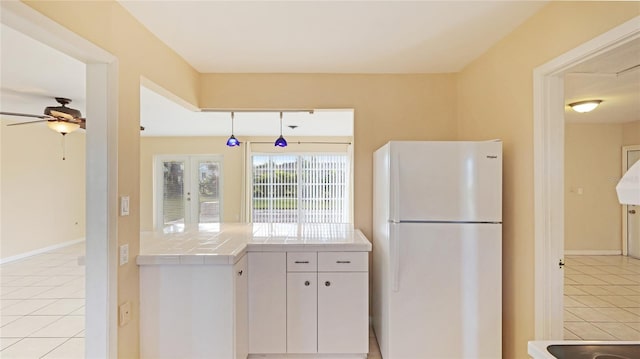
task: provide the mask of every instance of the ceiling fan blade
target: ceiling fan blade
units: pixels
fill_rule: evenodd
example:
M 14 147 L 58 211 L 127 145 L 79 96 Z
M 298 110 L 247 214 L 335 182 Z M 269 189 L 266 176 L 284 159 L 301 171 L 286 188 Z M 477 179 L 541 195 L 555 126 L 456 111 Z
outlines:
M 52 118 L 51 116 L 43 115 L 37 115 L 20 113 L 6 112 L 0 112 L 0 115 L 15 116 L 24 117 L 28 117 L 39 118 L 45 120 L 51 119 Z
M 42 120 L 32 121 L 7 124 L 7 126 L 13 126 L 24 125 L 28 124 L 44 122 L 48 122 L 50 120 L 44 119 Z

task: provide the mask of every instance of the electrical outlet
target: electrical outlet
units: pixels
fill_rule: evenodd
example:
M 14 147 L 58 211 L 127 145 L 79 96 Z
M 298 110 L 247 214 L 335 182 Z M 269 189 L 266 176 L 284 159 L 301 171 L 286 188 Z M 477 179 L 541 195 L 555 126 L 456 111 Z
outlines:
M 128 300 L 126 302 L 120 305 L 119 308 L 119 324 L 120 326 L 124 326 L 130 322 L 131 318 L 131 304 Z
M 124 265 L 128 263 L 129 255 L 129 251 L 128 244 L 125 244 L 120 246 L 120 266 Z

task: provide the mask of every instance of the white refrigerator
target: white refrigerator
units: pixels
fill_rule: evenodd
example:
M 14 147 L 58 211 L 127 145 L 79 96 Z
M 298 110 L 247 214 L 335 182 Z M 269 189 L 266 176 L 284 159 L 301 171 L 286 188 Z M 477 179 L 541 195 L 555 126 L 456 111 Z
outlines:
M 453 358 L 501 358 L 502 312 L 502 143 L 498 141 L 476 142 L 437 142 L 393 141 L 378 149 L 374 155 L 373 242 L 372 289 L 373 328 L 384 359 Z

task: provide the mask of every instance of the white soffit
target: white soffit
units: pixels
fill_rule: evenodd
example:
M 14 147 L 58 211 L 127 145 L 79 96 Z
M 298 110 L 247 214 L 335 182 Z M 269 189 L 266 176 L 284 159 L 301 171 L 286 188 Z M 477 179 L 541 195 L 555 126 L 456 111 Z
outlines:
M 228 137 L 231 133 L 231 117 L 229 112 L 196 112 L 188 110 L 145 87 L 140 88 L 141 101 L 141 125 L 145 127 L 145 131 L 140 132 L 143 137 L 166 136 L 219 136 Z M 283 136 L 353 136 L 353 109 L 344 109 L 328 110 L 317 110 L 312 114 L 301 112 L 284 112 L 283 117 Z M 276 139 L 280 133 L 280 124 L 279 113 L 273 112 L 237 112 L 234 118 L 234 134 L 242 141 L 244 136 L 270 136 Z M 299 126 L 294 129 L 287 126 Z
M 199 71 L 205 73 L 430 73 L 457 72 L 510 32 L 545 5 L 548 1 L 157 1 L 153 0 L 139 1 L 119 0 L 120 4 L 153 33 Z

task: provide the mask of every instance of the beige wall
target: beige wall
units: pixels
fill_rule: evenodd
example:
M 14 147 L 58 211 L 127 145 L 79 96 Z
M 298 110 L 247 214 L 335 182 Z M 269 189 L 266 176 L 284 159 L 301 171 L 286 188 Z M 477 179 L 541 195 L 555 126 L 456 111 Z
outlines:
M 620 206 L 618 202 L 615 187 L 621 175 L 621 153 L 623 128 L 623 124 L 566 124 L 565 129 L 565 241 L 564 246 L 565 250 L 589 250 L 621 251 L 621 227 L 622 223 Z
M 545 7 L 459 73 L 457 105 L 459 139 L 500 138 L 504 140 L 503 263 L 503 358 L 527 358 L 527 341 L 534 339 L 534 275 L 533 148 L 533 69 L 624 22 L 640 14 L 640 8 L 637 2 L 552 2 Z
M 372 233 L 372 153 L 389 140 L 450 140 L 456 138 L 455 101 L 455 74 L 407 75 L 345 75 L 323 74 L 203 74 L 201 80 L 200 106 L 207 108 L 354 108 L 354 222 L 369 239 Z
M 623 124 L 622 130 L 623 134 L 622 142 L 623 146 L 640 145 L 640 120 L 635 120 L 637 121 L 630 122 Z
M 140 207 L 139 199 L 140 183 L 139 115 L 140 111 L 139 96 L 141 77 L 148 79 L 189 103 L 197 106 L 198 73 L 186 62 L 138 22 L 120 5 L 115 1 L 24 1 L 26 4 L 117 57 L 118 69 L 117 87 L 118 91 L 118 143 L 117 147 L 118 157 L 118 195 L 130 195 L 130 208 L 135 209 Z M 134 260 L 125 265 L 118 267 L 118 303 L 130 302 L 132 306 L 132 321 L 128 324 L 118 328 L 118 357 L 123 358 L 137 358 L 139 354 L 139 272 Z M 140 216 L 139 211 L 133 210 L 130 216 L 118 217 L 117 230 L 118 245 L 129 243 L 130 258 L 135 258 L 139 251 Z
M 7 122 L 3 120 L 0 124 L 2 128 L 0 141 L 1 155 L 0 166 L 1 170 L 2 216 L 0 220 L 2 227 L 0 246 L 0 257 L 4 259 L 36 250 L 85 237 L 85 136 L 82 130 L 66 135 L 66 160 L 62 161 L 61 135 L 51 130 L 44 124 L 36 124 L 3 128 Z

